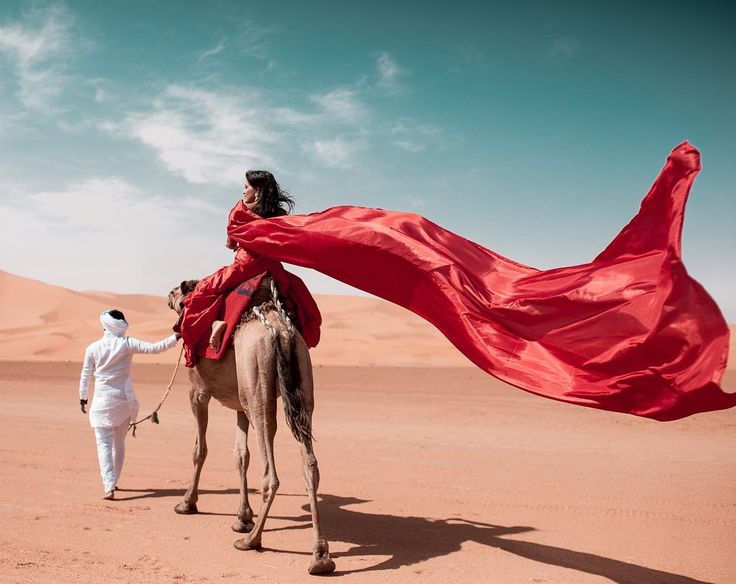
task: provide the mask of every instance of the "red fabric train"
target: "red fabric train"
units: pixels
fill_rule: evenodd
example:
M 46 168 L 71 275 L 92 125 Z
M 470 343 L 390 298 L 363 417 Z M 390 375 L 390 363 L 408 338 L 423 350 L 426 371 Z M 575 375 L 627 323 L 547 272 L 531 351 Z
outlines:
M 736 406 L 736 395 L 724 393 L 719 386 L 726 364 L 729 339 L 728 326 L 713 299 L 687 273 L 681 258 L 681 233 L 685 204 L 692 184 L 700 168 L 700 153 L 686 141 L 674 150 L 641 205 L 640 211 L 600 255 L 587 264 L 542 271 L 516 263 L 414 214 L 345 206 L 332 208 L 319 213 L 240 222 L 235 212 L 227 233 L 245 249 L 267 257 L 315 269 L 344 282 L 409 309 L 432 323 L 472 362 L 495 377 L 527 391 L 556 400 L 667 421 L 710 410 Z

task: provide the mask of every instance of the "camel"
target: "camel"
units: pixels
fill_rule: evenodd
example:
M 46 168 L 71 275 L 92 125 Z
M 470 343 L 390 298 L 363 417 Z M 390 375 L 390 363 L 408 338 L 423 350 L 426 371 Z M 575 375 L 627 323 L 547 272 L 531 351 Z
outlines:
M 310 575 L 334 572 L 335 565 L 329 554 L 328 542 L 321 533 L 317 501 L 319 469 L 312 445 L 311 421 L 314 406 L 312 365 L 307 346 L 282 307 L 273 281 L 268 275 L 254 296 L 249 310 L 241 321 L 234 335 L 232 346 L 221 360 L 202 358 L 190 372 L 190 401 L 197 429 L 193 453 L 194 474 L 183 501 L 176 505 L 175 511 L 180 514 L 197 514 L 198 486 L 201 472 L 207 453 L 206 434 L 210 398 L 237 412 L 235 459 L 240 476 L 240 504 L 232 530 L 249 535 L 233 544 L 239 550 L 261 549 L 262 530 L 279 485 L 274 459 L 274 439 L 277 427 L 276 411 L 278 395 L 282 396 L 287 422 L 299 444 L 302 461 L 302 472 L 311 510 L 314 540 L 312 561 L 308 569 Z M 255 524 L 247 493 L 247 473 L 250 457 L 247 443 L 249 423 L 255 431 L 264 467 L 262 482 L 262 504 Z M 168 306 L 181 315 L 184 299 L 196 286 L 197 280 L 189 280 L 172 289 L 168 296 Z

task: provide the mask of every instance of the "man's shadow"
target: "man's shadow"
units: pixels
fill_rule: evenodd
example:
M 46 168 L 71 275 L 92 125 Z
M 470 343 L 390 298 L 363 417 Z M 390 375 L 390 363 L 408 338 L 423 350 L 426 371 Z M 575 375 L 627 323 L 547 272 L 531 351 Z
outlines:
M 142 499 L 172 497 L 178 499 L 182 499 L 186 491 L 184 488 L 160 489 L 154 488 L 148 489 L 117 488 L 115 501 L 126 502 Z M 215 494 L 238 494 L 240 490 L 231 488 L 217 490 L 207 489 L 198 490 L 200 495 Z M 234 513 L 222 513 L 206 511 L 200 511 L 196 514 L 207 516 L 234 516 Z
M 186 492 L 186 488 L 179 488 L 163 489 L 157 488 L 145 489 L 117 488 L 117 494 L 116 499 L 120 501 L 131 501 L 139 499 L 177 497 L 183 497 Z M 239 490 L 235 488 L 228 488 L 219 490 L 207 489 L 201 489 L 197 492 L 201 495 L 204 494 L 238 494 Z M 256 491 L 249 489 L 249 493 Z M 133 493 L 128 496 L 127 493 Z
M 174 488 L 166 489 L 156 488 L 144 489 L 122 488 L 116 488 L 116 501 L 124 502 L 128 502 L 141 499 L 162 498 L 170 498 L 183 499 L 187 489 L 183 488 Z M 221 495 L 225 494 L 234 495 L 239 494 L 239 489 L 235 488 L 225 488 L 221 489 L 198 489 L 198 495 Z M 222 513 L 200 510 L 195 515 L 206 515 L 235 516 L 235 513 Z M 257 489 L 249 488 L 248 491 L 249 497 L 260 493 Z M 292 495 L 279 493 L 279 496 L 304 496 L 302 495 Z
M 419 517 L 404 517 L 360 512 L 345 507 L 367 502 L 361 499 L 331 495 L 321 495 L 320 514 L 324 532 L 328 539 L 356 544 L 347 551 L 334 555 L 338 557 L 355 556 L 390 556 L 378 564 L 354 570 L 340 571 L 334 575 L 396 569 L 459 551 L 463 543 L 469 541 L 495 548 L 535 561 L 604 577 L 619 584 L 709 584 L 699 580 L 597 555 L 553 546 L 504 538 L 505 536 L 534 531 L 533 527 L 516 526 L 506 527 L 458 518 L 432 520 Z M 304 524 L 274 529 L 273 531 L 310 528 L 312 515 L 306 514 L 297 518 L 289 518 Z M 308 512 L 308 504 L 302 507 Z

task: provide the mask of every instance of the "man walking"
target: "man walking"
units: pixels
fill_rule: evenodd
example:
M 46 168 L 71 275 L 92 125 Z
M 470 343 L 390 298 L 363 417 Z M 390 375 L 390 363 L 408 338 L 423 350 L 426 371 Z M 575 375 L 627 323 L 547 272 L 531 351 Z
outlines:
M 89 412 L 89 421 L 95 432 L 100 469 L 104 492 L 104 499 L 114 499 L 114 492 L 123 467 L 125 452 L 125 438 L 130 422 L 135 420 L 139 409 L 139 403 L 135 394 L 130 376 L 130 369 L 134 353 L 153 354 L 162 352 L 174 346 L 179 338 L 178 333 L 156 343 L 145 342 L 133 337 L 123 336 L 129 325 L 122 311 L 114 309 L 101 313 L 100 320 L 104 333 L 102 337 L 88 346 L 85 352 L 79 389 L 81 411 L 86 414 L 89 381 L 93 372 L 95 377 L 94 395 Z

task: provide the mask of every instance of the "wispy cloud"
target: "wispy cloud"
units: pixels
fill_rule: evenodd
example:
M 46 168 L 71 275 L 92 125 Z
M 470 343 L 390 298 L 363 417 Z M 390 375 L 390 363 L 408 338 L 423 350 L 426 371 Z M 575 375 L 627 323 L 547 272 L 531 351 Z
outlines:
M 451 70 L 457 73 L 463 73 L 471 71 L 483 70 L 486 68 L 488 57 L 480 40 L 467 40 L 453 48 L 450 54 L 453 62 Z
M 342 168 L 348 168 L 352 166 L 356 153 L 361 150 L 361 146 L 359 142 L 346 140 L 342 138 L 337 138 L 329 140 L 319 140 L 303 144 L 303 150 L 309 154 L 316 160 L 326 166 Z
M 155 197 L 142 197 L 138 189 L 123 179 L 114 176 L 103 178 L 92 178 L 72 185 L 61 191 L 45 191 L 27 194 L 26 199 L 32 202 L 32 207 L 38 217 L 50 223 L 57 223 L 60 227 L 71 231 L 79 229 L 95 232 L 110 232 L 110 225 L 135 225 L 159 211 L 164 204 L 162 199 Z M 165 229 L 176 223 L 176 213 L 165 213 L 159 218 L 164 222 L 161 226 Z
M 199 184 L 232 185 L 241 181 L 244 168 L 275 164 L 269 152 L 271 145 L 277 141 L 278 133 L 264 119 L 261 108 L 257 103 L 249 104 L 248 96 L 241 93 L 235 96 L 179 85 L 171 85 L 154 102 L 154 108 L 151 112 L 129 114 L 123 125 L 124 131 L 155 151 L 161 161 L 171 173 L 181 176 L 189 182 Z
M 354 167 L 357 156 L 370 148 L 376 139 L 384 140 L 408 152 L 422 151 L 438 132 L 436 128 L 404 119 L 392 123 L 376 118 L 375 110 L 365 102 L 376 85 L 375 78 L 371 87 L 359 83 L 339 86 L 307 96 L 305 100 L 288 106 L 278 103 L 278 96 L 251 88 L 221 86 L 204 89 L 193 85 L 170 85 L 150 102 L 152 106 L 128 113 L 121 122 L 107 120 L 98 124 L 98 128 L 117 136 L 127 136 L 152 149 L 169 172 L 195 184 L 233 185 L 241 182 L 244 169 L 256 167 L 277 167 L 282 172 L 295 172 L 297 167 L 316 163 L 330 168 L 345 169 Z M 387 52 L 376 60 L 381 72 L 379 82 L 386 92 L 398 90 L 399 68 Z M 210 51 L 215 54 L 221 50 L 222 43 Z
M 323 113 L 327 119 L 337 120 L 353 124 L 362 124 L 368 121 L 369 111 L 359 98 L 356 90 L 344 87 L 341 87 L 322 94 L 318 94 L 311 96 L 311 100 L 320 106 Z
M 17 97 L 26 107 L 36 110 L 49 109 L 53 101 L 62 91 L 68 80 L 65 61 L 73 47 L 71 30 L 73 23 L 72 17 L 62 5 L 52 5 L 44 9 L 36 8 L 27 12 L 21 21 L 6 24 L 0 27 L 0 50 L 9 60 L 14 71 L 17 82 Z
M 222 38 L 213 48 L 203 51 L 198 57 L 198 62 L 202 62 L 204 60 L 208 58 L 216 55 L 222 52 L 225 48 L 227 43 L 227 38 Z
M 323 113 L 311 111 L 300 111 L 291 107 L 281 107 L 275 106 L 270 109 L 270 118 L 275 124 L 288 127 L 295 129 L 319 126 L 325 121 Z
M 222 208 L 206 200 L 192 197 L 188 197 L 181 200 L 180 203 L 183 207 L 197 211 L 202 211 L 219 215 L 222 213 Z
M 419 123 L 412 119 L 408 118 L 403 118 L 391 125 L 389 132 L 391 143 L 404 150 L 411 152 L 419 152 L 425 149 L 427 145 L 435 143 L 441 134 L 440 128 L 431 124 Z
M 271 71 L 277 63 L 270 53 L 268 38 L 277 31 L 278 27 L 271 25 L 265 25 L 246 18 L 238 27 L 236 31 L 219 39 L 215 45 L 197 54 L 197 63 L 204 65 L 210 65 L 206 62 L 219 55 L 223 55 L 226 51 L 231 55 L 235 55 L 241 60 L 244 55 L 265 63 L 265 71 Z
M 86 81 L 86 84 L 94 90 L 93 98 L 96 103 L 105 103 L 112 100 L 112 93 L 110 89 L 110 82 L 103 78 L 93 78 Z
M 394 140 L 393 144 L 407 151 L 412 152 L 419 152 L 425 149 L 425 145 L 420 143 L 409 140 L 403 139 L 405 140 Z
M 408 194 L 404 197 L 411 209 L 419 210 L 429 207 L 429 201 L 424 198 L 412 194 Z
M 276 62 L 270 54 L 267 41 L 268 37 L 278 30 L 278 27 L 271 25 L 265 25 L 246 18 L 241 25 L 239 31 L 234 40 L 234 44 L 242 53 L 262 61 L 266 63 L 266 70 L 268 71 L 274 68 Z
M 326 166 L 343 168 L 350 167 L 353 158 L 363 147 L 364 126 L 370 118 L 370 111 L 359 99 L 355 90 L 340 88 L 311 96 L 303 109 L 274 105 L 269 96 L 253 90 L 249 93 L 237 88 L 223 88 L 213 91 L 191 86 L 171 85 L 155 98 L 149 110 L 130 112 L 120 123 L 109 120 L 97 123 L 100 129 L 118 137 L 125 136 L 138 141 L 153 150 L 169 172 L 195 184 L 232 185 L 241 182 L 244 169 L 262 166 L 283 168 L 286 154 L 308 154 L 310 159 Z
M 28 245 L 19 246 L 3 265 L 3 269 L 79 288 L 123 290 L 158 290 L 163 294 L 174 282 L 211 271 L 213 259 L 223 254 L 219 234 L 204 239 L 191 227 L 200 220 L 202 207 L 150 195 L 118 176 L 92 178 L 51 191 L 29 192 L 16 192 L 12 203 L 0 201 L 0 230 L 9 241 L 28 241 L 27 233 L 35 233 Z
M 550 50 L 550 56 L 568 57 L 578 53 L 580 49 L 580 42 L 575 36 L 565 36 L 555 39 Z
M 388 95 L 394 95 L 402 92 L 404 89 L 400 82 L 400 77 L 403 71 L 396 62 L 392 55 L 387 52 L 383 52 L 377 57 L 376 64 L 378 72 L 378 79 L 377 83 L 378 87 L 384 90 Z

